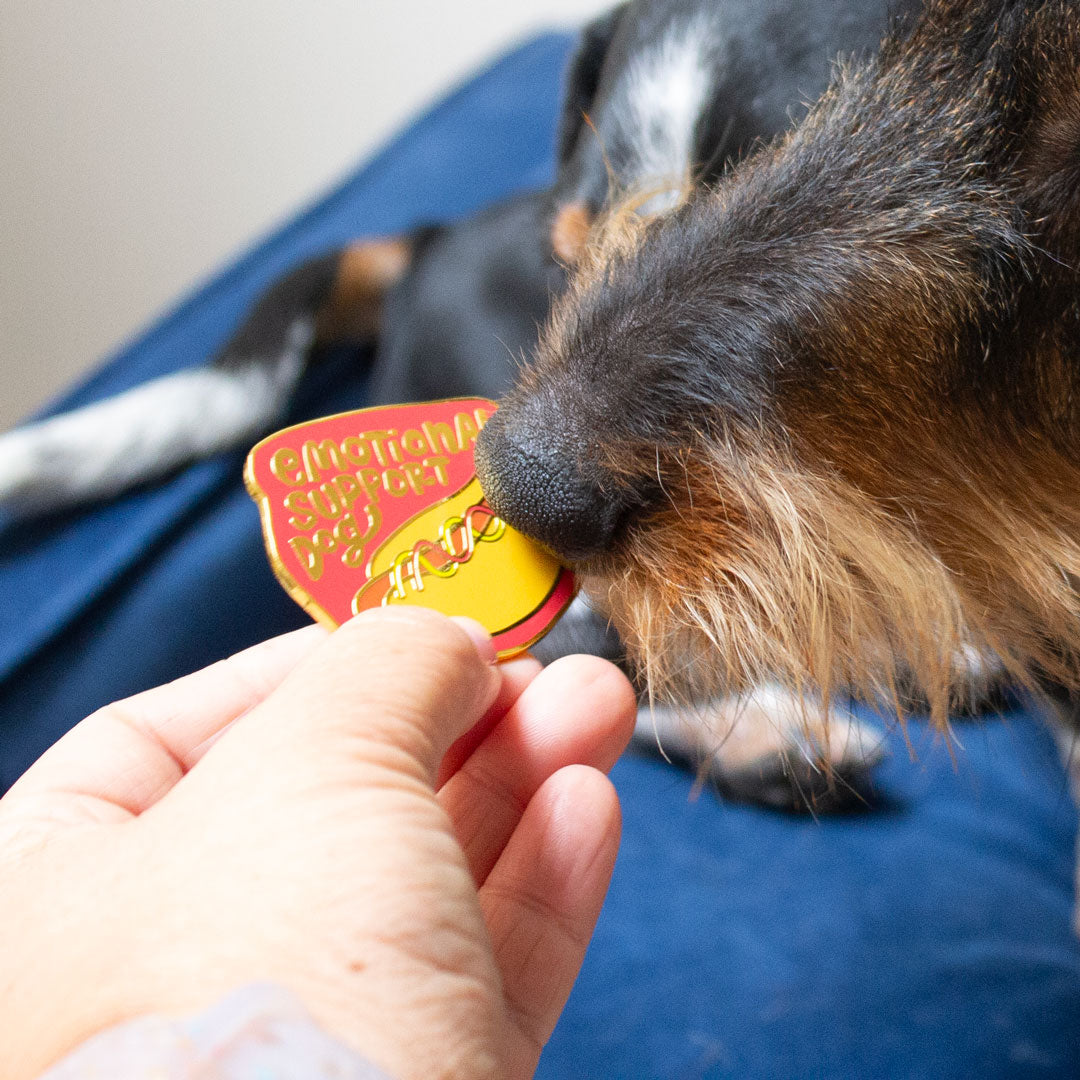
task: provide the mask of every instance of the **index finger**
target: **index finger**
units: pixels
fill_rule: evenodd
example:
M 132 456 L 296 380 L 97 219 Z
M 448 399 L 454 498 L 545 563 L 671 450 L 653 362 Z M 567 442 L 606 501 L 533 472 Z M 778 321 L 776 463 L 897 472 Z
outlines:
M 98 819 L 140 814 L 159 799 L 196 763 L 222 731 L 274 691 L 297 664 L 327 637 L 325 629 L 312 626 L 268 640 L 187 676 L 100 709 L 80 723 L 54 745 L 13 785 L 4 801 L 8 805 L 34 795 L 69 796 L 78 800 L 81 816 Z

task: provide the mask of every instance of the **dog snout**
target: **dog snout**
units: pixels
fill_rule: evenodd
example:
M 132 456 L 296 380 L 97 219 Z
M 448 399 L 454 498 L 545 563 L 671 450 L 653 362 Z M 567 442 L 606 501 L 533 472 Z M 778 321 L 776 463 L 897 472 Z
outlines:
M 601 470 L 581 464 L 580 449 L 573 441 L 556 438 L 540 424 L 512 418 L 501 410 L 484 427 L 477 441 L 475 454 L 476 470 L 490 507 L 508 524 L 533 538 L 566 561 L 580 561 L 608 548 L 627 509 L 603 481 Z

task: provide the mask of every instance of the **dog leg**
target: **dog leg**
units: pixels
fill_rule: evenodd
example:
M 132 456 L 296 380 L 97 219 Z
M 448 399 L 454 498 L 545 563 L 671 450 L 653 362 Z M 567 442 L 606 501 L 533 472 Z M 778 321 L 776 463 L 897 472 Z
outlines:
M 868 801 L 872 771 L 885 757 L 881 733 L 840 705 L 832 706 L 826 715 L 817 701 L 803 699 L 774 683 L 758 687 L 746 696 L 724 698 L 692 713 L 665 705 L 641 706 L 635 736 L 636 745 L 698 770 L 727 798 L 790 812 L 828 813 L 853 808 Z
M 245 445 L 268 430 L 283 413 L 307 361 L 311 343 L 374 334 L 383 291 L 406 269 L 409 248 L 403 240 L 358 245 L 305 263 L 271 286 L 212 364 L 156 379 L 110 399 L 0 435 L 0 506 L 13 517 L 27 517 L 114 496 L 193 461 Z
M 777 685 L 765 685 L 743 698 L 727 697 L 701 710 L 689 711 L 662 704 L 640 706 L 634 740 L 637 747 L 703 773 L 727 799 L 788 811 L 820 813 L 839 811 L 865 801 L 874 767 L 884 758 L 881 733 L 838 705 L 824 715 L 817 701 L 806 702 Z M 586 652 L 622 664 L 625 659 L 623 646 L 612 626 L 579 595 L 550 633 L 531 650 L 544 664 L 569 653 Z
M 22 517 L 58 510 L 79 503 L 114 496 L 138 484 L 158 478 L 180 465 L 232 447 L 262 431 L 281 411 L 303 367 L 305 353 L 311 341 L 311 323 L 298 319 L 280 353 L 227 371 L 216 368 L 190 370 L 158 379 L 102 402 L 0 435 L 0 505 L 13 516 Z

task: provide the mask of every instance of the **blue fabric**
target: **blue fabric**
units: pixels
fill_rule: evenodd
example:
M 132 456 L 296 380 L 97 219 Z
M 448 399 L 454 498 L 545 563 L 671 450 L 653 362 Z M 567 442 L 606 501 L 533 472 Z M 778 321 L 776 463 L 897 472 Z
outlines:
M 1076 818 L 1051 739 L 1033 717 L 1017 712 L 1000 721 L 962 726 L 955 766 L 945 748 L 916 723 L 913 760 L 898 735 L 879 780 L 882 808 L 846 818 L 804 821 L 723 804 L 707 791 L 695 796 L 691 778 L 657 761 L 627 756 L 614 771 L 625 814 L 624 841 L 612 889 L 580 981 L 540 1065 L 541 1080 L 606 1078 L 1039 1078 L 1080 1076 L 1080 947 L 1069 931 Z M 240 454 L 197 465 L 162 485 L 99 508 L 30 527 L 0 523 L 0 784 L 5 787 L 55 738 L 97 705 L 173 677 L 306 620 L 274 582 L 263 555 L 255 510 L 240 486 Z M 356 175 L 215 279 L 58 404 L 76 406 L 162 373 L 202 362 L 226 337 L 257 290 L 297 260 L 358 235 L 392 233 L 423 219 L 457 216 L 516 189 L 543 185 L 549 177 L 559 74 L 571 39 L 551 34 L 526 45 L 445 100 Z M 294 416 L 304 418 L 363 404 L 362 357 L 343 355 L 307 376 Z
M 1069 928 L 1076 819 L 1052 740 L 1033 718 L 1014 713 L 1001 721 L 961 726 L 955 769 L 946 748 L 917 723 L 910 730 L 919 759 L 913 762 L 898 734 L 877 785 L 883 808 L 843 819 L 800 820 L 722 804 L 706 792 L 694 800 L 692 781 L 659 762 L 625 758 L 614 771 L 624 810 L 624 837 L 614 882 L 584 969 L 539 1069 L 538 1078 L 738 1078 L 742 1080 L 913 1080 L 1080 1077 L 1080 949 Z

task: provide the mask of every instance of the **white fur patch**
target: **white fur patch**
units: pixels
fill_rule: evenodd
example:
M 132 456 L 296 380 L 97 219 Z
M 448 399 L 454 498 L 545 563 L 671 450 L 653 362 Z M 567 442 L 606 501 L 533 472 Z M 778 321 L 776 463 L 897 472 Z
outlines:
M 826 759 L 834 768 L 871 768 L 883 758 L 882 734 L 844 709 L 832 708 L 827 717 L 821 717 L 818 702 L 807 701 L 778 685 L 764 684 L 743 697 L 725 697 L 699 710 L 686 711 L 662 704 L 640 706 L 634 735 L 637 744 L 654 749 L 675 760 L 705 765 L 718 772 L 744 771 L 778 759 L 815 763 Z
M 716 39 L 715 30 L 694 20 L 682 26 L 676 26 L 653 48 L 634 57 L 628 65 L 624 86 L 624 124 L 635 159 L 629 164 L 630 175 L 619 179 L 645 191 L 653 187 L 669 189 L 657 195 L 642 208 L 646 212 L 660 212 L 676 204 L 690 175 L 695 127 L 708 96 L 712 80 L 708 51 Z
M 274 360 L 253 360 L 249 365 L 230 370 L 202 367 L 157 379 L 104 401 L 0 435 L 0 506 L 19 517 L 120 494 L 135 485 L 156 479 L 177 467 L 238 446 L 263 432 L 280 414 L 302 370 L 312 335 L 311 320 L 301 319 L 292 326 L 283 354 Z

